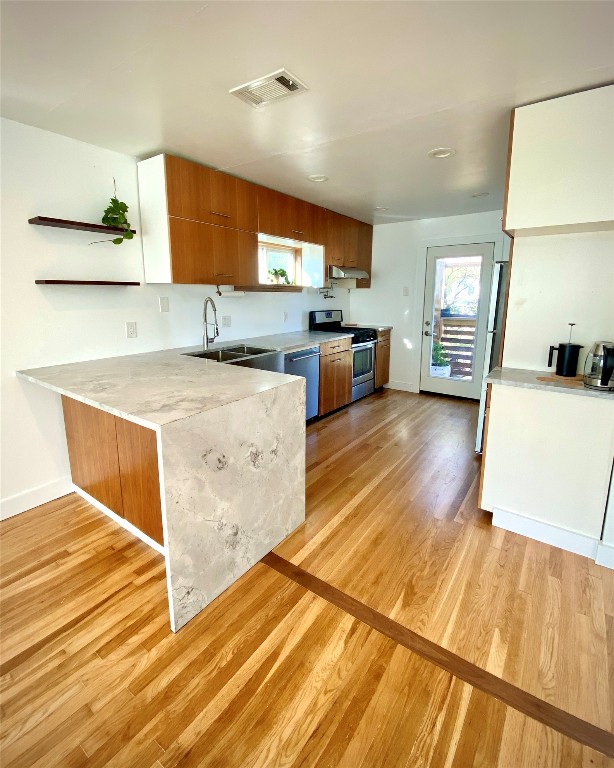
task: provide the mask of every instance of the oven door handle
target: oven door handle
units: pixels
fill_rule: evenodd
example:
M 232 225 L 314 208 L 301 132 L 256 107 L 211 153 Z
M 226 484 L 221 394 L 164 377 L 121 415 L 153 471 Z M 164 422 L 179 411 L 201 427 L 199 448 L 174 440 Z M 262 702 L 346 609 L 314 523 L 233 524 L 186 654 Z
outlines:
M 363 349 L 369 347 L 374 347 L 376 343 L 375 341 L 370 341 L 372 342 L 367 342 L 351 346 L 352 351 L 357 350 Z

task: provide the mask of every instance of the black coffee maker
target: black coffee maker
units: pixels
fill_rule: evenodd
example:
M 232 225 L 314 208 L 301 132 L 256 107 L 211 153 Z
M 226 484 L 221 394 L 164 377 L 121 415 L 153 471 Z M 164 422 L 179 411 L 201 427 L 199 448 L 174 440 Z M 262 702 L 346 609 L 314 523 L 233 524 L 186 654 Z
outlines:
M 559 343 L 558 346 L 550 346 L 548 358 L 548 367 L 552 366 L 554 351 L 557 351 L 556 370 L 556 375 L 564 377 L 575 377 L 577 374 L 578 363 L 580 350 L 584 347 L 582 345 L 571 343 L 571 336 L 575 323 L 569 323 L 570 329 L 569 342 L 565 343 Z

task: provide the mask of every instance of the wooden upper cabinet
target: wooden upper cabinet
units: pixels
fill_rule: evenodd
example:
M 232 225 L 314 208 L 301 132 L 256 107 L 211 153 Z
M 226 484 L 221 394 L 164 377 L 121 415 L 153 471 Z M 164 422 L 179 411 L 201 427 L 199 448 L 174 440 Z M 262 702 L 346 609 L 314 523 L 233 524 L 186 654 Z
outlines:
M 266 234 L 318 244 L 324 244 L 326 235 L 325 224 L 325 209 L 307 202 L 280 192 L 263 187 L 258 187 L 258 194 L 259 232 Z
M 331 211 L 326 211 L 327 230 L 325 252 L 325 262 L 327 275 L 329 265 L 351 267 L 363 269 L 369 273 L 369 279 L 357 279 L 357 288 L 369 288 L 371 283 L 372 241 L 373 229 L 371 225 Z
M 168 215 L 180 218 L 198 221 L 210 221 L 212 204 L 211 193 L 211 172 L 209 168 L 187 160 L 165 154 L 164 161 Z
M 251 183 L 187 160 L 167 155 L 165 159 L 165 168 L 168 215 L 170 216 L 256 232 L 258 227 L 257 186 Z
M 257 234 L 169 216 L 169 238 L 171 246 L 171 271 L 173 283 L 196 284 L 231 284 L 252 285 L 257 276 Z
M 215 171 L 211 171 L 211 217 L 208 222 L 251 232 L 258 232 L 257 186 L 249 182 Z

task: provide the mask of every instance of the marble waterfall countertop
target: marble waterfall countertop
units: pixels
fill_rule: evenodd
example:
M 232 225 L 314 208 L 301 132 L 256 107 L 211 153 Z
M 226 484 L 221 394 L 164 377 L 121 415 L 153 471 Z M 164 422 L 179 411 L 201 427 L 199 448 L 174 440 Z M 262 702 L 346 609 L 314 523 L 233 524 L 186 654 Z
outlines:
M 18 372 L 18 377 L 156 431 L 157 452 L 166 571 L 171 629 L 177 631 L 301 524 L 305 518 L 305 383 L 304 378 L 188 357 L 181 353 L 200 351 L 198 346 L 47 367 Z M 98 507 L 109 512 L 99 499 Z
M 594 390 L 584 387 L 581 376 L 572 378 L 557 376 L 551 371 L 540 371 L 503 367 L 495 367 L 486 378 L 486 383 L 511 386 L 513 387 L 530 388 L 590 397 L 614 399 L 614 392 L 605 392 Z

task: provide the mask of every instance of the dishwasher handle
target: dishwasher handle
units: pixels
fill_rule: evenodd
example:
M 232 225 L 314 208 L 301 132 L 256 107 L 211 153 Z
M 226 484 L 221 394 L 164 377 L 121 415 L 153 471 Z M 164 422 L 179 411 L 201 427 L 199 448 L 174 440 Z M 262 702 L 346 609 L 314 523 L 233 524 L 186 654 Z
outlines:
M 321 353 L 312 353 L 312 354 L 300 356 L 301 357 L 287 357 L 285 358 L 287 362 L 296 362 L 302 360 L 308 359 L 314 357 L 319 357 Z

